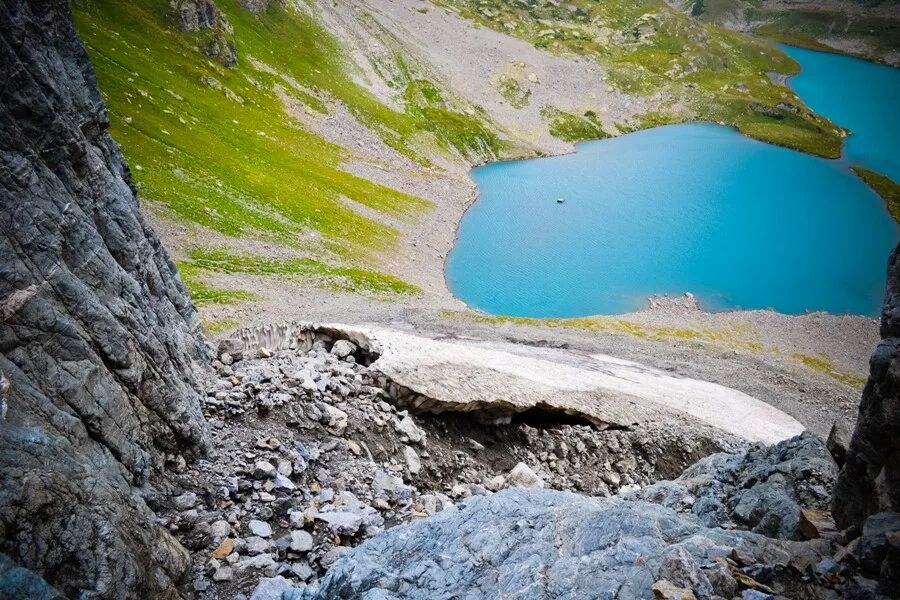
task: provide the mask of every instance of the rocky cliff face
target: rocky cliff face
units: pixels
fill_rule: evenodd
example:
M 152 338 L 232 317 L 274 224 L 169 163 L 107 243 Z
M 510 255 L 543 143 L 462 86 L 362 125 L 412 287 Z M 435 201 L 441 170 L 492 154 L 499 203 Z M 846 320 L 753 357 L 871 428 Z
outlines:
M 866 518 L 875 513 L 886 511 L 900 512 L 900 438 L 897 434 L 900 430 L 900 246 L 889 258 L 887 291 L 881 319 L 881 342 L 872 355 L 870 362 L 870 377 L 863 393 L 857 423 L 838 482 L 834 504 L 834 514 L 839 525 L 861 527 Z
M 86 591 L 90 597 L 121 598 L 144 594 L 158 598 L 175 597 L 174 584 L 187 567 L 187 555 L 177 542 L 157 526 L 145 499 L 167 484 L 161 475 L 167 459 L 178 463 L 203 449 L 205 426 L 199 408 L 197 370 L 204 356 L 198 318 L 170 260 L 140 214 L 126 163 L 106 131 L 108 122 L 88 58 L 73 28 L 67 0 L 4 0 L 0 5 L 0 288 L 0 369 L 3 373 L 5 421 L 0 422 L 0 551 L 18 564 L 36 572 L 69 597 Z M 0 596 L 11 597 L 16 585 L 0 574 Z
M 868 576 L 879 579 L 884 593 L 900 594 L 900 435 L 900 325 L 900 245 L 889 258 L 887 288 L 881 323 L 881 342 L 870 358 L 870 376 L 863 393 L 857 422 L 835 490 L 833 510 L 837 524 L 862 535 L 858 540 L 861 556 L 860 564 Z

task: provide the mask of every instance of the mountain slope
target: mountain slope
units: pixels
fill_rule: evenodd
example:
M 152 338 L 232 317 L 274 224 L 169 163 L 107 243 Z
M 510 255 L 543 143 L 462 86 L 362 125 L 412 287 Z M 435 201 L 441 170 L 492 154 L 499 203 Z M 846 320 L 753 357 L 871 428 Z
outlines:
M 83 0 L 75 4 L 76 23 L 91 56 L 111 116 L 113 136 L 120 142 L 156 224 L 181 264 L 197 300 L 209 304 L 240 301 L 266 292 L 268 278 L 383 298 L 422 296 L 448 305 L 450 297 L 443 279 L 443 257 L 453 244 L 453 229 L 475 192 L 465 173 L 471 165 L 497 159 L 569 151 L 574 141 L 617 134 L 662 123 L 707 119 L 734 125 L 748 135 L 824 155 L 838 153 L 842 130 L 807 110 L 793 92 L 768 73 L 792 73 L 797 65 L 777 49 L 721 28 L 700 24 L 660 1 L 566 4 L 535 3 L 528 10 L 475 2 L 368 1 L 247 3 L 251 10 L 236 0 Z

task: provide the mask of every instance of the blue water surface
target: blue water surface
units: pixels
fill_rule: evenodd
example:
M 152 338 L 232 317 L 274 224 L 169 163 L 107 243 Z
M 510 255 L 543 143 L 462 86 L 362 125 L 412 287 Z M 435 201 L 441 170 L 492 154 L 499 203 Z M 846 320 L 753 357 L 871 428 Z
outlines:
M 844 158 L 854 164 L 861 164 L 900 182 L 900 69 L 893 68 L 844 56 L 781 45 L 782 49 L 802 65 L 801 73 L 790 79 L 790 85 L 810 108 L 853 132 L 845 144 Z
M 809 310 L 876 315 L 882 302 L 886 259 L 900 234 L 879 197 L 849 171 L 847 160 L 827 160 L 752 140 L 727 127 L 710 124 L 687 124 L 656 128 L 616 138 L 579 144 L 576 153 L 566 156 L 491 164 L 472 171 L 481 195 L 462 219 L 456 245 L 447 260 L 446 275 L 451 291 L 470 306 L 495 314 L 540 317 L 565 317 L 621 313 L 639 309 L 650 295 L 693 292 L 708 309 L 769 308 L 788 314 Z M 883 171 L 897 158 L 898 138 L 872 134 L 853 157 Z M 843 79 L 854 66 L 869 73 L 869 63 L 832 55 L 822 56 L 840 60 Z M 846 84 L 832 79 L 832 70 L 822 69 L 819 84 L 838 94 Z M 853 85 L 875 87 L 880 83 L 854 77 Z M 806 56 L 795 55 L 806 68 Z

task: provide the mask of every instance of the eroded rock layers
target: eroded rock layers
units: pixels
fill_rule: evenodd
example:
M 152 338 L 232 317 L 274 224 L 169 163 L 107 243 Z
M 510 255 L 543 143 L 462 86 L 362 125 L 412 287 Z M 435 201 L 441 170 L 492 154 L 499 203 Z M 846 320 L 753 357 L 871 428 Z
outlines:
M 187 567 L 188 556 L 177 542 L 157 526 L 145 499 L 166 482 L 159 476 L 166 459 L 180 460 L 203 449 L 205 432 L 197 389 L 197 370 L 204 353 L 197 316 L 166 252 L 141 216 L 125 160 L 107 133 L 108 121 L 86 53 L 73 28 L 66 0 L 4 0 L 0 5 L 0 289 L 0 369 L 3 373 L 5 421 L 0 422 L 0 550 L 14 562 L 43 576 L 67 596 L 127 597 L 139 588 L 156 598 L 175 596 L 174 583 Z

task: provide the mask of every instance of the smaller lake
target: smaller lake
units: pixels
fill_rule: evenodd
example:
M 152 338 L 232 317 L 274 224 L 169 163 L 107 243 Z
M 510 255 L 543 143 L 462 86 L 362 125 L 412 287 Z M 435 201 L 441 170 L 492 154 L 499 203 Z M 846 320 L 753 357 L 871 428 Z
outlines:
M 855 164 L 861 164 L 900 182 L 900 69 L 868 62 L 850 57 L 787 46 L 779 47 L 802 65 L 802 72 L 790 79 L 790 85 L 809 107 L 852 132 L 845 144 L 844 158 Z
M 580 144 L 575 155 L 493 164 L 472 171 L 481 195 L 462 220 L 456 245 L 448 258 L 446 275 L 451 291 L 467 304 L 490 313 L 534 317 L 568 317 L 629 312 L 640 308 L 651 294 L 694 292 L 709 309 L 770 308 L 788 314 L 810 310 L 875 315 L 881 306 L 887 256 L 898 238 L 898 228 L 885 209 L 883 201 L 849 171 L 843 161 L 829 161 L 749 139 L 730 128 L 709 124 L 685 124 L 651 129 L 618 138 Z

